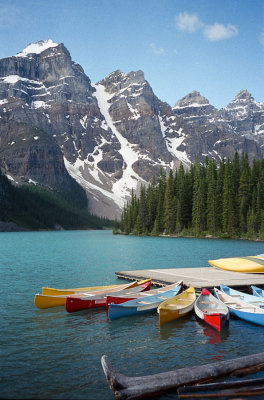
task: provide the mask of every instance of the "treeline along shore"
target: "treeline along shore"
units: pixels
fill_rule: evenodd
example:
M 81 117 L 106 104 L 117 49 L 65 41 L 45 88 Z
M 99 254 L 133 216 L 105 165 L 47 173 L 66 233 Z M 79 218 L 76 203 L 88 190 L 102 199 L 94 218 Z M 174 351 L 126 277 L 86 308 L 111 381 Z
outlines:
M 133 192 L 131 199 L 124 208 L 122 213 L 119 231 L 116 223 L 113 232 L 138 235 L 167 235 L 194 236 L 198 237 L 211 235 L 215 237 L 231 238 L 264 239 L 264 158 L 256 160 L 249 164 L 247 154 L 243 153 L 240 157 L 236 152 L 233 160 L 223 159 L 218 166 L 214 160 L 206 158 L 202 164 L 199 159 L 187 170 L 182 165 L 174 171 L 170 170 L 168 176 L 161 170 L 157 183 L 154 178 L 152 182 L 148 187 L 142 185 L 138 197 Z

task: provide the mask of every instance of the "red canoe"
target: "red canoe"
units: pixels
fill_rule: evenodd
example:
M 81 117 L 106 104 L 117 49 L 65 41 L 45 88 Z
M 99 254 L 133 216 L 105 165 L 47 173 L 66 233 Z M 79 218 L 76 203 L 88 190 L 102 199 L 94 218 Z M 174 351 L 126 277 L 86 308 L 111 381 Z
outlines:
M 220 332 L 223 327 L 229 319 L 229 311 L 226 305 L 213 296 L 207 289 L 202 289 L 201 293 L 197 299 L 195 303 L 194 309 L 197 316 L 209 325 L 215 329 Z
M 99 294 L 95 292 L 88 293 L 84 295 L 78 297 L 78 295 L 71 296 L 67 296 L 66 303 L 65 307 L 67 312 L 71 313 L 72 312 L 93 308 L 106 307 L 107 305 L 107 294 L 111 293 L 112 294 L 117 294 L 117 293 L 125 295 L 125 294 L 132 295 L 133 293 L 137 293 L 149 290 L 151 285 L 151 280 L 147 280 L 137 286 L 129 288 L 129 287 L 122 289 L 124 290 L 113 291 L 115 290 L 109 291 L 105 291 Z

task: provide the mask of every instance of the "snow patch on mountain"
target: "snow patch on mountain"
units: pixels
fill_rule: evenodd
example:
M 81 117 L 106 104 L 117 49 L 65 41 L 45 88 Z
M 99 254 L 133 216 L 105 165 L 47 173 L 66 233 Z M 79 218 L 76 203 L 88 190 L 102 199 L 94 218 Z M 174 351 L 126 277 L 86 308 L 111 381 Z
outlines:
M 101 112 L 104 117 L 107 124 L 110 128 L 118 140 L 121 146 L 119 152 L 122 156 L 125 164 L 123 169 L 123 173 L 122 178 L 117 181 L 113 184 L 112 190 L 116 198 L 123 199 L 123 203 L 131 193 L 131 189 L 136 189 L 139 181 L 142 182 L 142 178 L 139 177 L 133 169 L 132 166 L 139 158 L 139 154 L 132 148 L 136 145 L 129 143 L 128 140 L 123 137 L 117 129 L 110 115 L 109 110 L 111 104 L 110 101 L 114 94 L 110 94 L 105 91 L 105 87 L 101 84 L 93 84 L 95 91 L 93 94 L 96 98 Z
M 42 40 L 38 42 L 29 44 L 20 52 L 16 54 L 16 57 L 26 57 L 30 54 L 39 54 L 49 48 L 58 46 L 58 44 L 54 42 L 50 39 L 46 40 Z
M 92 182 L 88 180 L 83 176 L 83 172 L 88 168 L 89 172 L 97 182 L 100 180 L 99 173 L 98 169 L 90 168 L 88 162 L 77 159 L 75 163 L 70 163 L 64 156 L 64 163 L 67 170 L 70 175 L 74 179 L 86 190 L 93 195 L 93 197 L 99 201 L 100 197 L 97 193 L 100 193 L 107 198 L 111 200 L 121 208 L 123 208 L 124 204 L 124 199 L 118 195 L 119 194 L 112 191 L 109 191 Z
M 160 115 L 158 116 L 162 133 L 163 136 L 166 142 L 166 145 L 169 152 L 184 165 L 190 165 L 191 163 L 190 159 L 189 159 L 187 154 L 186 151 L 178 150 L 178 148 L 183 142 L 185 138 L 182 127 L 177 131 L 175 131 L 168 126 L 165 125 L 163 118 Z M 171 133 L 172 132 L 173 132 L 179 136 L 177 137 L 169 137 L 167 136 L 167 132 Z M 174 119 L 174 116 L 169 119 Z M 173 168 L 173 165 L 171 165 L 171 168 Z
M 209 105 L 207 104 L 203 104 L 195 103 L 194 101 L 194 103 L 183 105 L 176 105 L 172 108 L 175 109 L 182 109 L 196 107 L 206 107 Z

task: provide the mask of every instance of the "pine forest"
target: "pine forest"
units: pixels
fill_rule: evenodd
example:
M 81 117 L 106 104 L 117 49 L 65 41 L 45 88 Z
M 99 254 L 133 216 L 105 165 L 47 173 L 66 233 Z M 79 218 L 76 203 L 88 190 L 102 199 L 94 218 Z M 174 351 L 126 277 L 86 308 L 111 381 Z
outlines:
M 236 152 L 233 160 L 223 159 L 218 166 L 214 160 L 206 158 L 202 164 L 199 159 L 187 170 L 182 165 L 175 171 L 170 170 L 167 176 L 162 169 L 157 182 L 153 177 L 152 183 L 146 187 L 142 185 L 138 197 L 133 192 L 130 200 L 123 209 L 119 231 L 117 221 L 112 233 L 119 233 L 141 235 L 165 235 L 211 237 L 264 239 L 264 158 L 260 160 L 254 160 L 250 165 L 245 152 L 240 156 Z

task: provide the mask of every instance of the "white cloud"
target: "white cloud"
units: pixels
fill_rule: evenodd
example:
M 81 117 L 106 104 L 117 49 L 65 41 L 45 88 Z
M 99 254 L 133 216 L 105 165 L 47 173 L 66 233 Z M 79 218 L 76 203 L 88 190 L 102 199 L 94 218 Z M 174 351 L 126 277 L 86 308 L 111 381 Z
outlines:
M 260 35 L 260 38 L 259 39 L 262 46 L 264 46 L 264 33 L 263 31 Z
M 238 33 L 238 29 L 233 25 L 229 24 L 225 26 L 225 25 L 218 23 L 214 23 L 213 25 L 209 25 L 204 28 L 204 33 L 207 39 L 211 41 L 216 41 L 221 40 L 228 39 L 237 35 Z
M 176 27 L 180 30 L 183 31 L 190 33 L 194 32 L 199 29 L 202 28 L 203 24 L 196 13 L 192 14 L 190 14 L 186 12 L 183 12 L 178 15 L 175 18 Z
M 186 11 L 178 14 L 175 18 L 175 24 L 177 29 L 190 33 L 195 32 L 199 30 L 203 31 L 206 38 L 211 41 L 217 41 L 221 40 L 228 39 L 237 35 L 238 35 L 238 29 L 234 25 L 228 24 L 226 25 L 216 22 L 213 24 L 208 25 L 204 24 L 197 14 L 197 13 L 190 14 Z M 262 44 L 264 41 L 264 33 L 263 33 L 260 40 Z
M 161 48 L 157 47 L 154 43 L 151 43 L 150 46 L 152 50 L 155 55 L 161 55 L 165 53 L 165 52 L 164 48 L 160 47 Z

